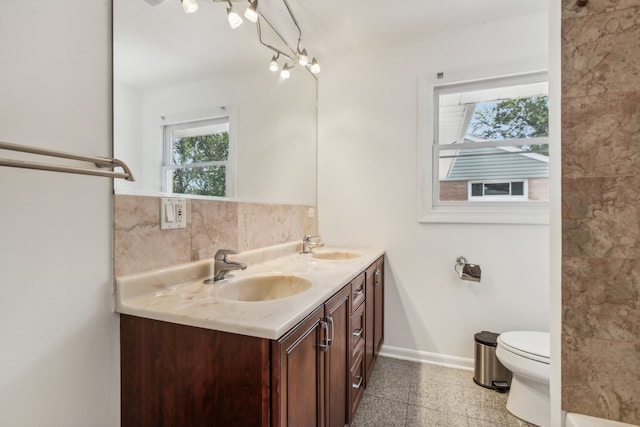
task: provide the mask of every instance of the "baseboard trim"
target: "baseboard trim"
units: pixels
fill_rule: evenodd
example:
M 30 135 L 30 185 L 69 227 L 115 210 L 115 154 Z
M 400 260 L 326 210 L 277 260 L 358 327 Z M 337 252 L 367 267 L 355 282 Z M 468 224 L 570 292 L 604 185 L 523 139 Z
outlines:
M 474 360 L 470 358 L 466 358 L 442 354 L 389 346 L 383 345 L 380 352 L 380 355 L 393 358 L 437 365 L 461 369 L 470 370 L 474 370 Z

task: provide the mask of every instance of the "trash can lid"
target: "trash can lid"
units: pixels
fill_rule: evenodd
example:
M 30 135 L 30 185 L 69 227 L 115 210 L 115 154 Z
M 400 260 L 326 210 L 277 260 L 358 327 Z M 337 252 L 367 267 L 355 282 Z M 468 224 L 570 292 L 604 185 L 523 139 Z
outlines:
M 486 345 L 496 347 L 497 345 L 497 338 L 500 334 L 487 331 L 481 331 L 483 332 L 476 333 L 474 336 L 476 342 Z

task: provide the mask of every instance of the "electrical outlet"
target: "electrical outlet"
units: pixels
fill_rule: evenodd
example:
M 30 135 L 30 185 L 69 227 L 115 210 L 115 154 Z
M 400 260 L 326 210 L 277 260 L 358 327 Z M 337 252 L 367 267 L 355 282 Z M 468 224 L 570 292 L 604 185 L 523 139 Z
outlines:
M 173 229 L 186 228 L 187 224 L 186 205 L 186 199 L 182 198 L 161 198 L 160 209 L 160 229 Z

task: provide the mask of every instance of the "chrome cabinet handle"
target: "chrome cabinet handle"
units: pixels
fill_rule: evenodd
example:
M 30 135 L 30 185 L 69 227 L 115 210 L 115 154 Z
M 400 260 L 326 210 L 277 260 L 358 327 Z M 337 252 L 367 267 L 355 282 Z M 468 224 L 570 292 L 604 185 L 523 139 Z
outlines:
M 363 380 L 363 377 L 356 377 L 359 379 L 357 383 L 352 383 L 352 387 L 356 389 L 360 388 L 362 384 Z
M 381 273 L 380 269 L 376 269 L 374 273 L 374 286 L 378 286 L 380 283 L 380 277 Z
M 352 332 L 352 334 L 354 337 L 358 337 L 362 335 L 363 331 L 363 329 L 361 328 L 358 329 Z
M 363 294 L 364 290 L 363 292 L 362 288 L 358 288 L 358 289 L 353 292 L 353 293 L 355 296 L 359 296 L 359 295 Z
M 328 317 L 327 316 L 326 321 L 330 327 L 330 335 L 328 335 L 327 340 L 327 346 L 331 345 L 333 341 L 334 333 L 334 323 L 332 317 Z
M 320 323 L 320 327 L 324 332 L 324 337 L 322 333 L 321 334 L 321 340 L 324 340 L 324 344 L 319 344 L 319 349 L 324 352 L 327 352 L 329 343 L 328 342 L 328 325 L 326 321 L 321 320 Z

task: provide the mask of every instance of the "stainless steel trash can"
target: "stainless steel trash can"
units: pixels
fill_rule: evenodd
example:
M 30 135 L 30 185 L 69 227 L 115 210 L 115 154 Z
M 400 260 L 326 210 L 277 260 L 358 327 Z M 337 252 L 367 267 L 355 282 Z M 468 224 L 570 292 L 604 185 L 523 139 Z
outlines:
M 501 392 L 505 392 L 509 389 L 512 377 L 512 373 L 500 363 L 496 356 L 497 338 L 499 334 L 487 331 L 482 331 L 474 335 L 475 347 L 474 353 L 475 357 L 474 382 L 480 386 L 492 389 Z

